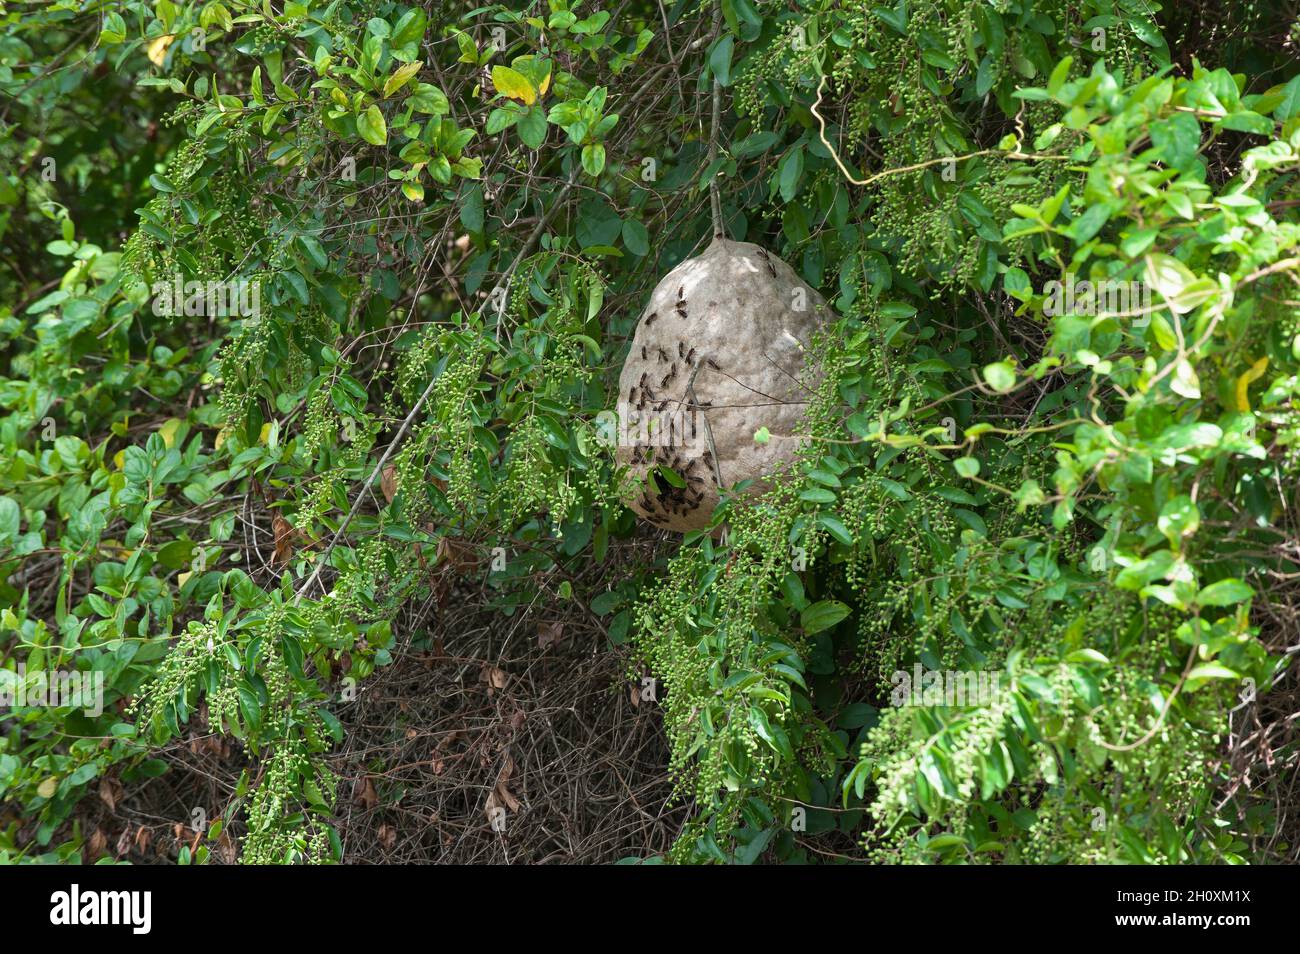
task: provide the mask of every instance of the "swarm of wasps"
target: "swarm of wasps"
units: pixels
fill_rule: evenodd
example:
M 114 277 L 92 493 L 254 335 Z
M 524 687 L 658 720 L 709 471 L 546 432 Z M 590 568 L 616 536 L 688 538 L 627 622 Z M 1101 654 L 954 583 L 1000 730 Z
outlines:
M 707 478 L 716 484 L 713 454 L 707 450 L 697 457 L 685 456 L 677 441 L 686 441 L 685 429 L 689 426 L 689 439 L 693 442 L 699 438 L 699 411 L 712 406 L 711 402 L 701 401 L 685 405 L 690 417 L 682 422 L 682 433 L 678 433 L 675 421 L 668 427 L 663 457 L 657 460 L 656 447 L 639 444 L 632 447 L 631 462 L 634 466 L 656 464 L 669 468 L 683 480 L 685 486 L 677 486 L 660 473 L 652 483 L 648 482 L 637 502 L 652 521 L 660 522 L 659 514 L 685 515 L 699 507 L 705 496 L 702 488 Z M 667 365 L 667 371 L 660 376 L 657 371 L 642 371 L 638 382 L 628 392 L 628 406 L 639 414 L 648 410 L 661 415 L 673 403 L 673 399 L 660 397 L 660 392 L 672 385 L 679 377 L 679 366 L 687 376 L 694 370 L 697 362 L 697 349 L 679 340 L 676 344 L 676 358 L 661 345 L 641 345 L 640 352 L 643 362 L 655 361 L 658 365 Z M 689 316 L 683 286 L 679 286 L 675 310 L 682 319 Z M 652 326 L 659 316 L 652 311 L 643 320 L 646 327 Z M 720 367 L 711 359 L 705 359 L 706 365 L 714 369 Z

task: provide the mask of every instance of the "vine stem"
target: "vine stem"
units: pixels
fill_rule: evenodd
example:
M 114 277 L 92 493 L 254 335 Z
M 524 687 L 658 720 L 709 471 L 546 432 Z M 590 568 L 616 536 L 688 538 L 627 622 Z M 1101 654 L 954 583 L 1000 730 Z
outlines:
M 994 148 L 979 150 L 958 156 L 943 156 L 905 166 L 883 170 L 863 179 L 858 179 L 851 174 L 835 148 L 826 138 L 826 121 L 820 111 L 828 75 L 823 74 L 819 84 L 816 99 L 809 109 L 819 123 L 819 138 L 846 179 L 853 185 L 864 186 L 889 176 L 922 170 L 935 165 L 960 162 L 986 155 L 998 155 L 1015 160 L 1052 161 L 1069 161 L 1069 156 L 1021 152 L 1020 146 L 1024 136 L 1023 123 L 1019 112 L 1015 118 L 1017 128 L 1015 149 L 1008 151 Z
M 1166 700 L 1155 722 L 1143 736 L 1131 743 L 1117 745 L 1109 743 L 1100 738 L 1096 739 L 1097 744 L 1106 750 L 1116 752 L 1125 752 L 1134 750 L 1144 745 L 1154 737 L 1164 722 L 1175 700 L 1187 679 L 1197 658 L 1197 648 L 1193 647 L 1188 657 L 1187 662 L 1175 686 Z M 1089 717 L 1095 714 L 1101 706 L 1089 713 Z
M 358 494 L 349 511 L 334 533 L 307 580 L 296 592 L 294 603 L 298 604 L 319 578 L 331 555 L 362 505 L 366 495 L 408 433 L 414 420 L 430 396 L 438 379 L 436 375 L 430 381 L 402 422 L 397 433 L 384 452 L 366 480 L 363 491 Z M 498 332 L 513 276 L 542 233 L 557 213 L 576 181 L 579 166 L 575 164 L 567 180 L 549 209 L 545 212 L 504 273 L 492 296 L 477 310 L 480 315 L 494 301 L 497 305 Z
M 708 168 L 713 170 L 709 185 L 711 215 L 714 240 L 724 239 L 726 235 L 723 220 L 718 182 L 718 171 L 713 167 L 718 155 L 721 114 L 722 85 L 715 71 L 712 80 L 712 104 L 711 125 L 708 148 Z M 721 0 L 715 0 L 713 24 L 715 43 L 721 38 L 722 28 L 722 17 Z

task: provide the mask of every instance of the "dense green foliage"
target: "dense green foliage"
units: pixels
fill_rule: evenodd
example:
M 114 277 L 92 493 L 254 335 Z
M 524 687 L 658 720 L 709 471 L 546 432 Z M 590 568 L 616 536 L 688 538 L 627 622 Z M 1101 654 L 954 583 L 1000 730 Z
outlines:
M 655 677 L 679 791 L 695 808 L 674 860 L 820 860 L 813 840 L 835 830 L 834 855 L 885 862 L 1242 862 L 1276 812 L 1222 799 L 1232 712 L 1272 689 L 1286 663 L 1256 604 L 1296 566 L 1291 502 L 1300 433 L 1300 330 L 1290 289 L 1300 268 L 1300 81 L 1281 48 L 1249 38 L 1199 51 L 1176 10 L 1157 22 L 1139 0 L 902 0 L 897 4 L 721 0 L 720 18 L 693 3 L 460 8 L 358 0 L 283 3 L 55 0 L 34 11 L 0 3 L 0 599 L 0 679 L 43 668 L 104 673 L 104 712 L 33 706 L 0 711 L 0 795 L 16 812 L 0 836 L 0 859 L 81 857 L 77 804 L 110 773 L 127 784 L 167 770 L 157 751 L 197 722 L 238 739 L 253 761 L 237 799 L 207 833 L 237 825 L 245 861 L 331 860 L 342 851 L 329 821 L 340 794 L 322 756 L 340 740 L 339 694 L 392 661 L 398 609 L 431 593 L 430 567 L 476 551 L 502 614 L 540 599 L 580 601 Z M 819 345 L 823 376 L 796 479 L 718 510 L 720 534 L 688 533 L 605 593 L 575 589 L 567 572 L 653 534 L 619 504 L 623 487 L 599 425 L 645 293 L 709 235 L 708 188 L 717 187 L 729 234 L 767 246 L 823 291 L 838 317 Z M 994 676 L 981 704 L 890 704 L 897 677 L 922 668 Z M 158 288 L 175 282 L 255 282 L 261 311 L 158 309 Z M 716 81 L 725 100 L 719 158 L 709 163 L 709 96 Z M 1142 290 L 1119 306 L 1081 285 Z M 1267 14 L 1240 11 L 1244 31 Z

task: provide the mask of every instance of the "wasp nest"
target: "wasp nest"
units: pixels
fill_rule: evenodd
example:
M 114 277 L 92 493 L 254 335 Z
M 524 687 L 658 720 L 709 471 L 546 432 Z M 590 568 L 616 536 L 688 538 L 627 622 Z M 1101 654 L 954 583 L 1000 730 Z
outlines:
M 785 263 L 757 245 L 718 238 L 699 256 L 682 262 L 658 284 L 637 327 L 619 383 L 621 429 L 617 457 L 637 479 L 666 466 L 681 480 L 657 472 L 629 502 L 633 510 L 658 526 L 681 531 L 705 527 L 719 501 L 719 486 L 728 487 L 747 479 L 760 482 L 784 468 L 795 456 L 802 417 L 816 385 L 804 368 L 812 338 L 829 314 L 824 300 Z M 755 442 L 755 434 L 765 428 L 771 436 L 766 443 Z

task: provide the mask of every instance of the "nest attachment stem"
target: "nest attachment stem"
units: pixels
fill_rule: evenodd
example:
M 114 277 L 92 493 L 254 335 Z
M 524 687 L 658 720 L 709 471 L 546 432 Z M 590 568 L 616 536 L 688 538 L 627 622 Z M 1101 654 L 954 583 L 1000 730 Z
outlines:
M 715 72 L 712 83 L 712 111 L 708 150 L 708 168 L 712 170 L 712 177 L 709 184 L 710 203 L 713 235 L 713 241 L 725 239 L 726 235 L 723 220 L 718 182 L 718 171 L 713 168 L 718 155 L 721 113 L 722 86 Z M 722 15 L 721 0 L 715 0 L 713 30 L 715 41 L 721 36 L 722 26 Z

